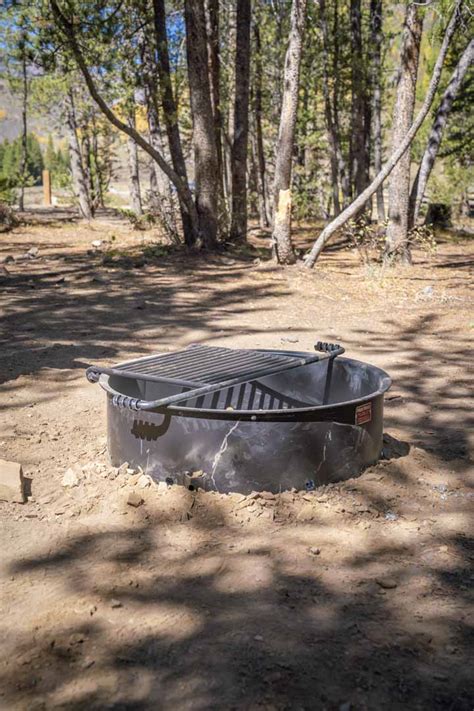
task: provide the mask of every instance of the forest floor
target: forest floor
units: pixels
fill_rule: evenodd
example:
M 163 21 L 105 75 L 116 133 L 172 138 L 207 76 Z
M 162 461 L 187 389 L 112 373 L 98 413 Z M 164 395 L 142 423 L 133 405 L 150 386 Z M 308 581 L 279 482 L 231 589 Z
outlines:
M 356 710 L 371 709 L 471 711 L 474 704 L 472 669 L 472 490 L 472 341 L 474 322 L 472 291 L 473 241 L 446 234 L 432 255 L 416 250 L 414 267 L 391 270 L 361 264 L 356 253 L 338 244 L 327 250 L 312 273 L 298 266 L 281 270 L 265 258 L 266 241 L 255 235 L 252 247 L 231 253 L 187 256 L 150 244 L 152 238 L 107 215 L 90 225 L 57 213 L 56 220 L 46 213 L 0 238 L 0 259 L 14 256 L 0 267 L 0 457 L 22 463 L 31 493 L 26 504 L 0 503 L 1 566 L 0 709 L 259 709 Z M 407 455 L 380 462 L 357 478 L 308 493 L 267 500 L 155 487 L 139 489 L 145 503 L 135 509 L 126 502 L 138 484 L 134 474 L 112 471 L 106 460 L 104 392 L 85 381 L 84 368 L 91 362 L 111 363 L 131 356 L 200 342 L 220 345 L 311 350 L 318 339 L 344 343 L 349 356 L 377 364 L 389 372 L 394 383 L 386 398 L 385 432 L 410 446 Z M 79 485 L 67 489 L 61 481 L 69 466 L 79 472 Z M 299 233 L 302 246 L 313 236 L 309 227 Z

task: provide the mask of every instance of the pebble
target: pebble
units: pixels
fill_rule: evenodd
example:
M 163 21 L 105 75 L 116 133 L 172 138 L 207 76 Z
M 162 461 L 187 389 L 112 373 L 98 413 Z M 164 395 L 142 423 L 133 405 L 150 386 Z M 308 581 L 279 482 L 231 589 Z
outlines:
M 141 495 L 137 492 L 133 491 L 128 496 L 127 500 L 127 504 L 131 506 L 136 508 L 143 504 L 144 500 Z
M 321 551 L 319 548 L 315 547 L 310 547 L 309 551 L 311 555 L 316 556 L 320 555 Z
M 150 477 L 144 474 L 141 474 L 138 478 L 137 482 L 137 486 L 142 489 L 149 487 L 152 483 Z
M 259 493 L 259 498 L 266 500 L 275 500 L 276 496 L 272 493 L 267 491 L 263 491 Z
M 384 589 L 392 589 L 397 588 L 398 585 L 396 581 L 392 578 L 386 577 L 388 578 L 378 578 L 376 581 L 379 586 Z
M 71 488 L 79 485 L 80 480 L 76 472 L 72 467 L 66 470 L 61 482 L 63 487 Z
M 313 520 L 315 513 L 313 506 L 307 503 L 299 512 L 296 517 L 298 521 L 305 522 Z
M 123 606 L 122 602 L 116 599 L 112 599 L 110 603 L 112 608 L 120 608 Z

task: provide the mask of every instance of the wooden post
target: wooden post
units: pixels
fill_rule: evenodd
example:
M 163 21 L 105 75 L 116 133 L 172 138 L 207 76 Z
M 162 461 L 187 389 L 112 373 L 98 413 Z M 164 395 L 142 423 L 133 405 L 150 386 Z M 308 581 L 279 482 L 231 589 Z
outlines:
M 51 182 L 50 175 L 50 170 L 42 170 L 43 196 L 43 204 L 46 206 L 51 206 L 52 202 Z

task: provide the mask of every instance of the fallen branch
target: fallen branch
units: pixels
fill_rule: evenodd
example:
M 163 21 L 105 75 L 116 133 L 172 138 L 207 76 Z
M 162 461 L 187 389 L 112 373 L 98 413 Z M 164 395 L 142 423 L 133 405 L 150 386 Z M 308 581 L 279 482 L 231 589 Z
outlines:
M 385 165 L 372 182 L 350 205 L 325 227 L 304 260 L 305 267 L 312 268 L 331 236 L 358 213 L 391 173 L 394 168 L 411 144 L 428 113 L 434 100 L 441 76 L 444 62 L 450 42 L 456 29 L 459 19 L 463 0 L 457 0 L 448 24 L 433 72 L 427 94 L 419 112 L 409 131 L 397 150 L 392 154 Z

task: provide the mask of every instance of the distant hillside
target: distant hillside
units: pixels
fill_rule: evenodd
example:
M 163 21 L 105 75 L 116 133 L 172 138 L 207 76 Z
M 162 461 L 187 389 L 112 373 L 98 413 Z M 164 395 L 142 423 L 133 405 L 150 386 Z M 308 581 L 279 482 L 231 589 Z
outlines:
M 0 79 L 0 142 L 6 139 L 12 140 L 20 134 L 21 130 L 21 105 L 18 97 L 12 94 L 6 81 Z M 37 134 L 38 138 L 46 138 L 48 134 L 48 121 L 46 117 L 42 120 L 36 116 L 29 116 L 29 131 Z

